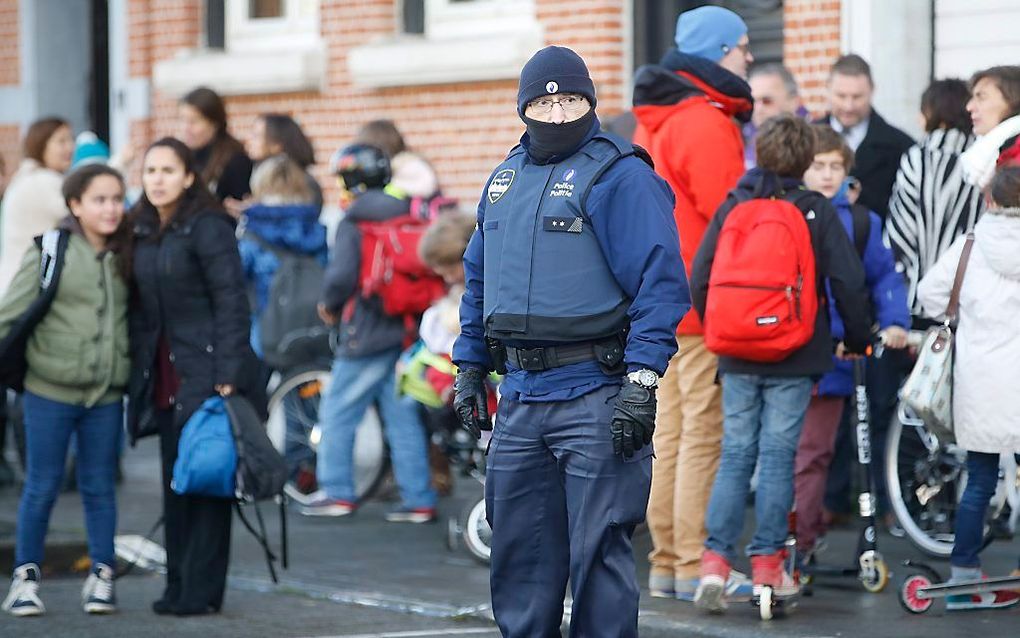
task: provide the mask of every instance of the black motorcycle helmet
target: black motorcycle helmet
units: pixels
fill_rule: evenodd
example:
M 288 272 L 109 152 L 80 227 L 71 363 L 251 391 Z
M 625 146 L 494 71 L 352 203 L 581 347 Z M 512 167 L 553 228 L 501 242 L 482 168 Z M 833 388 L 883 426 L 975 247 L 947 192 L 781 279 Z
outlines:
M 359 194 L 369 189 L 380 189 L 385 187 L 391 179 L 391 169 L 388 157 L 381 149 L 367 144 L 357 143 L 343 147 L 334 154 L 330 161 L 330 169 L 332 173 L 338 176 L 347 190 L 352 193 Z

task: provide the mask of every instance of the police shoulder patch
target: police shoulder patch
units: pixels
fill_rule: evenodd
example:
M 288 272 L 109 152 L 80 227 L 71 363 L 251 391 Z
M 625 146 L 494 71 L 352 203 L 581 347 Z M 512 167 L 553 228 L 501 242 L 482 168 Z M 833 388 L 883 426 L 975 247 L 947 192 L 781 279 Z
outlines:
M 487 192 L 487 197 L 490 204 L 495 204 L 512 185 L 515 175 L 515 170 L 511 169 L 503 169 L 494 175 L 489 184 Z

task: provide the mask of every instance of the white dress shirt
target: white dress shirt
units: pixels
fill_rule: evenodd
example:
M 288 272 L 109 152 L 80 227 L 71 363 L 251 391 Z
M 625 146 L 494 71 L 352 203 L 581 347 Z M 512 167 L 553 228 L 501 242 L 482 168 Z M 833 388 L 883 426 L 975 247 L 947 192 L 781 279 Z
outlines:
M 863 120 L 857 124 L 847 128 L 842 125 L 834 116 L 830 116 L 829 121 L 830 127 L 838 133 L 842 135 L 853 151 L 856 152 L 859 146 L 863 141 L 867 133 L 870 122 L 870 117 Z

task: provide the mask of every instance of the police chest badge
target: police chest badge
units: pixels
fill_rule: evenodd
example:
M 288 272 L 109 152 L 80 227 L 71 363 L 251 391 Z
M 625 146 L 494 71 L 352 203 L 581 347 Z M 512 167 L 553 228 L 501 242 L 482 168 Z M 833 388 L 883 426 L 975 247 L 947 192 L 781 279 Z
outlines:
M 487 196 L 490 204 L 495 204 L 511 186 L 515 176 L 515 171 L 512 169 L 505 169 L 498 172 L 492 179 L 488 187 Z

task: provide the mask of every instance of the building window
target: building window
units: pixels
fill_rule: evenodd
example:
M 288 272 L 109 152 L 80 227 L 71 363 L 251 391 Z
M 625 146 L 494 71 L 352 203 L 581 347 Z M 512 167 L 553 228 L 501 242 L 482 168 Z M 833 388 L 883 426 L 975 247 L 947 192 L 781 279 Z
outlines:
M 264 49 L 277 48 L 281 45 L 288 45 L 297 38 L 318 35 L 319 26 L 318 17 L 318 0 L 231 0 L 226 3 L 226 45 L 231 50 Z
M 249 15 L 250 19 L 280 18 L 284 16 L 284 0 L 249 0 Z
M 402 30 L 404 34 L 419 35 L 423 35 L 425 31 L 425 0 L 402 0 L 401 5 Z
M 783 0 L 633 0 L 633 20 L 634 66 L 658 62 L 666 51 L 674 46 L 675 24 L 680 13 L 706 5 L 717 5 L 730 9 L 742 17 L 748 26 L 751 52 L 757 63 L 782 61 Z
M 392 36 L 350 49 L 346 64 L 356 85 L 374 88 L 513 79 L 530 56 L 544 44 L 544 30 L 536 15 L 535 0 L 394 0 L 400 18 Z
M 206 84 L 226 95 L 281 93 L 322 89 L 325 77 L 326 45 L 320 34 L 319 15 L 319 0 L 206 0 L 206 46 L 184 52 L 172 58 L 157 63 L 154 70 L 154 81 L 157 88 L 171 95 L 180 95 L 200 84 Z
M 205 7 L 205 21 L 206 47 L 210 49 L 221 50 L 225 49 L 225 11 L 224 0 L 206 0 Z

